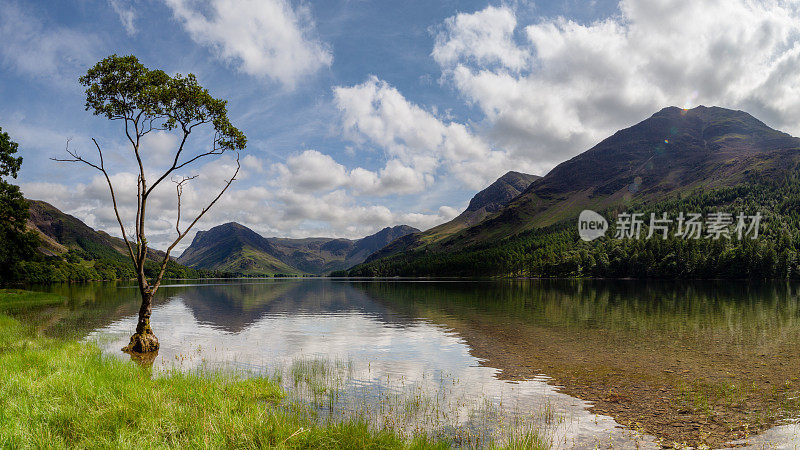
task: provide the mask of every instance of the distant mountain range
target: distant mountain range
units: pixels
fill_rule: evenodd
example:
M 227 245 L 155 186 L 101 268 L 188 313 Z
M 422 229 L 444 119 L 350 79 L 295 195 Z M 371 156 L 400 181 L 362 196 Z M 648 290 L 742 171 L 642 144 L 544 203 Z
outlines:
M 381 258 L 415 245 L 421 237 L 435 236 L 440 239 L 477 223 L 489 215 L 500 210 L 527 188 L 538 176 L 514 172 L 509 172 L 475 195 L 464 212 L 451 221 L 425 232 L 405 225 L 385 228 L 375 234 L 356 240 L 325 238 L 290 239 L 286 238 L 265 238 L 245 226 L 232 222 L 197 233 L 192 243 L 176 261 L 189 267 L 245 274 L 311 274 L 318 275 L 342 271 L 364 262 Z
M 504 275 L 513 274 L 574 276 L 588 274 L 605 277 L 612 263 L 604 262 L 614 256 L 604 253 L 617 245 L 628 259 L 641 250 L 633 250 L 630 244 L 609 243 L 606 238 L 588 245 L 579 241 L 574 220 L 583 209 L 609 212 L 660 207 L 659 211 L 686 205 L 701 212 L 722 206 L 763 210 L 768 214 L 777 213 L 774 207 L 791 200 L 799 174 L 800 139 L 771 128 L 747 113 L 718 107 L 701 106 L 693 109 L 666 108 L 634 126 L 618 131 L 587 151 L 557 166 L 542 178 L 536 179 L 505 205 L 466 218 L 474 204 L 454 221 L 404 238 L 347 273 L 358 276 L 431 275 Z M 774 253 L 777 260 L 781 251 L 777 242 L 765 239 L 763 254 Z M 737 252 L 744 254 L 746 249 L 732 246 L 715 250 L 726 258 Z M 781 215 L 785 229 L 797 230 L 794 215 Z M 681 276 L 695 276 L 697 271 L 715 276 L 715 270 L 694 268 Z M 768 273 L 794 269 L 772 266 Z M 624 272 L 624 276 L 639 276 L 635 268 Z M 706 252 L 705 243 L 689 244 Z M 651 257 L 661 251 L 660 247 L 649 251 Z M 570 263 L 558 268 L 559 261 Z
M 265 238 L 245 226 L 235 223 L 227 223 L 213 228 L 208 231 L 199 231 L 191 244 L 176 261 L 179 265 L 216 272 L 220 274 L 263 275 L 283 274 L 287 275 L 322 274 L 351 267 L 364 261 L 368 256 L 399 237 L 420 231 L 415 228 L 403 225 L 385 228 L 374 234 L 358 240 L 331 238 L 309 238 L 303 239 Z M 124 240 L 93 229 L 75 217 L 64 213 L 45 201 L 28 200 L 30 212 L 28 227 L 40 236 L 40 251 L 46 255 L 56 256 L 74 252 L 87 261 L 109 261 L 125 265 L 128 261 L 128 255 Z M 163 258 L 163 251 L 151 250 L 149 259 L 155 262 Z
M 240 224 L 232 222 L 214 227 L 207 231 L 199 231 L 190 245 L 178 259 L 179 263 L 195 268 L 221 271 L 248 275 L 281 274 L 293 275 L 306 274 L 320 275 L 339 270 L 346 269 L 362 262 L 370 255 L 396 239 L 419 230 L 405 225 L 386 228 L 372 235 L 356 240 L 336 238 L 310 238 L 300 239 L 278 238 L 265 238 L 252 230 Z
M 692 109 L 665 108 L 640 123 L 619 131 L 578 156 L 560 164 L 543 177 L 510 171 L 473 197 L 466 210 L 454 219 L 424 232 L 404 225 L 384 229 L 359 240 L 328 238 L 266 238 L 244 226 L 233 222 L 199 232 L 177 262 L 190 268 L 248 275 L 301 274 L 367 276 L 480 276 L 495 275 L 641 277 L 800 277 L 800 143 L 799 139 L 771 128 L 746 112 L 703 106 Z M 591 209 L 607 215 L 630 210 L 676 212 L 684 208 L 704 212 L 722 209 L 763 213 L 766 221 L 758 242 L 678 242 L 674 239 L 643 243 L 615 241 L 607 237 L 588 243 L 579 241 L 574 221 L 582 210 Z M 43 253 L 57 255 L 76 248 L 93 259 L 124 259 L 125 249 L 122 240 L 95 230 L 46 203 L 32 200 L 30 227 L 42 235 Z

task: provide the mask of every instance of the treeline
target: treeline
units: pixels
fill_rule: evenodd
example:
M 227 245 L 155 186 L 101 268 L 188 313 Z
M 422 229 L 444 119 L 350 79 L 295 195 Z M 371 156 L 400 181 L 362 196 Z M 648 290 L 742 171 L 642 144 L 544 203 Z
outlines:
M 46 255 L 37 250 L 38 236 L 32 233 L 33 243 L 29 250 L 5 270 L 0 270 L 0 283 L 37 283 L 134 280 L 136 275 L 129 257 L 112 249 L 88 240 L 79 240 L 77 248 L 73 248 L 62 254 L 56 255 Z M 170 259 L 167 264 L 164 278 L 181 279 L 222 278 L 231 278 L 244 277 L 241 273 L 189 268 Z M 161 264 L 155 260 L 148 260 L 145 264 L 145 274 L 149 279 L 157 276 Z M 296 275 L 276 274 L 273 277 L 291 277 Z
M 73 249 L 64 254 L 52 256 L 34 255 L 28 259 L 19 261 L 11 267 L 6 279 L 7 282 L 26 283 L 40 283 L 135 279 L 136 275 L 130 261 L 125 259 L 85 259 L 80 256 L 83 252 Z M 227 274 L 189 268 L 169 260 L 164 277 L 171 278 L 195 278 L 236 276 L 233 274 Z M 145 273 L 148 278 L 156 277 L 159 267 L 155 261 L 146 261 Z
M 781 177 L 750 176 L 746 182 L 735 186 L 695 192 L 650 204 L 639 203 L 620 208 L 598 211 L 609 221 L 610 229 L 605 236 L 589 243 L 579 239 L 576 218 L 544 228 L 535 229 L 495 243 L 469 247 L 453 252 L 441 252 L 435 247 L 425 247 L 361 265 L 338 275 L 359 276 L 436 276 L 479 277 L 498 276 L 553 277 L 659 278 L 674 279 L 713 278 L 744 279 L 800 279 L 800 263 L 797 258 L 800 247 L 800 173 L 796 168 Z M 658 233 L 646 240 L 650 212 L 659 216 L 665 212 L 674 218 L 681 212 L 706 214 L 714 212 L 728 212 L 735 216 L 740 212 L 750 215 L 760 211 L 762 215 L 758 238 L 751 240 L 749 235 L 740 240 L 735 234 L 715 240 L 706 238 L 690 239 L 675 236 L 672 230 L 665 240 Z M 640 238 L 616 239 L 614 219 L 622 212 L 642 212 L 645 219 Z

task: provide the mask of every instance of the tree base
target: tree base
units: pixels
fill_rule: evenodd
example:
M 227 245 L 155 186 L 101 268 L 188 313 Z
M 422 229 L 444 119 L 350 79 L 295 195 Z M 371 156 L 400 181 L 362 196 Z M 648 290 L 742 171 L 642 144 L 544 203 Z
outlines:
M 144 369 L 151 370 L 155 360 L 157 358 L 159 351 L 152 351 L 154 352 L 144 353 L 126 352 L 130 357 L 130 359 Z
M 148 329 L 142 333 L 136 333 L 131 336 L 130 343 L 121 350 L 127 353 L 149 353 L 158 351 L 159 347 L 159 342 L 156 336 L 152 332 L 152 331 Z

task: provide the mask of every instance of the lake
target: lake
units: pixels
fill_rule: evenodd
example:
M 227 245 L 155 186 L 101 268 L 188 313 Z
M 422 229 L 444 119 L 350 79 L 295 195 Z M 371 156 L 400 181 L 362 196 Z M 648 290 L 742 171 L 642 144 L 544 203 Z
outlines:
M 213 369 L 272 376 L 286 388 L 293 408 L 304 408 L 320 421 L 364 416 L 377 427 L 386 426 L 407 434 L 425 432 L 467 447 L 505 441 L 511 435 L 533 433 L 557 448 L 654 447 L 673 442 L 718 447 L 730 444 L 795 448 L 800 434 L 792 419 L 800 417 L 800 285 L 727 282 L 660 282 L 587 280 L 449 281 L 301 279 L 170 281 L 159 290 L 151 323 L 162 345 L 153 365 L 154 371 Z M 24 313 L 45 333 L 96 341 L 107 354 L 127 358 L 121 351 L 135 327 L 139 291 L 129 283 L 96 283 L 40 287 L 70 299 L 66 305 Z

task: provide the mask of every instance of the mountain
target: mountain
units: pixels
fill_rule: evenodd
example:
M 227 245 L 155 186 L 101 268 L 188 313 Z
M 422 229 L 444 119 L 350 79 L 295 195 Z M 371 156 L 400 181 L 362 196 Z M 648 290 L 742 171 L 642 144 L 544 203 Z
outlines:
M 478 223 L 491 214 L 501 210 L 535 181 L 542 177 L 513 171 L 509 171 L 487 187 L 472 197 L 466 210 L 450 221 L 432 228 L 422 233 L 411 234 L 403 237 L 370 256 L 365 260 L 368 262 L 398 253 L 402 251 L 439 241 L 448 237 L 462 230 Z
M 279 252 L 268 240 L 246 227 L 234 222 L 230 222 L 213 228 L 207 231 L 198 231 L 191 244 L 178 259 L 179 263 L 195 268 L 200 268 L 247 275 L 262 274 L 298 274 L 302 272 L 288 265 L 274 256 Z
M 320 274 L 346 269 L 363 262 L 371 255 L 397 239 L 418 232 L 418 229 L 404 225 L 392 227 L 387 227 L 372 235 L 356 240 L 321 238 L 298 239 L 270 238 L 269 241 L 279 248 L 281 260 L 307 273 Z
M 748 204 L 753 209 L 766 209 L 765 214 L 774 211 L 764 206 L 785 204 L 793 195 L 800 144 L 799 139 L 769 127 L 746 112 L 716 107 L 699 107 L 688 110 L 673 107 L 665 108 L 640 123 L 614 133 L 587 151 L 557 166 L 542 178 L 535 181 L 504 207 L 474 224 L 442 237 L 432 230 L 416 235 L 401 252 L 390 253 L 385 251 L 365 264 L 350 271 L 350 275 L 484 275 L 501 267 L 528 274 L 543 262 L 532 259 L 532 253 L 543 252 L 547 261 L 564 260 L 569 252 L 581 250 L 589 254 L 601 245 L 613 246 L 602 239 L 592 244 L 581 244 L 577 238 L 574 221 L 583 209 L 609 212 L 634 209 L 687 207 L 704 210 L 714 207 Z M 781 218 L 793 223 L 794 215 Z
M 530 186 L 532 182 L 542 177 L 513 171 L 509 171 L 485 189 L 477 193 L 471 200 L 466 210 L 449 223 L 452 224 L 458 224 L 464 227 L 475 225 L 490 214 L 499 211 Z
M 629 128 L 618 131 L 589 150 L 557 166 L 520 196 L 497 216 L 480 224 L 472 232 L 479 240 L 484 237 L 496 238 L 576 217 L 582 209 L 601 209 L 633 200 L 652 200 L 698 189 L 710 190 L 716 188 L 735 185 L 756 171 L 765 176 L 783 171 L 797 157 L 800 140 L 785 133 L 772 129 L 746 112 L 716 107 L 700 106 L 689 110 L 672 107 L 664 108 L 649 118 Z
M 28 200 L 30 216 L 27 227 L 37 232 L 41 240 L 40 250 L 46 254 L 53 255 L 62 254 L 71 249 L 79 249 L 85 252 L 93 259 L 110 258 L 114 259 L 127 258 L 128 251 L 123 240 L 112 236 L 102 231 L 96 231 L 75 217 L 64 213 L 48 203 L 36 200 Z
M 26 226 L 40 237 L 39 255 L 34 255 L 31 259 L 21 262 L 14 267 L 12 276 L 16 281 L 33 282 L 52 282 L 130 279 L 136 277 L 123 239 L 93 229 L 75 217 L 61 211 L 46 202 L 34 200 L 27 200 L 29 205 L 29 219 Z M 192 278 L 207 275 L 180 265 L 172 259 L 167 264 L 165 275 L 168 278 Z M 150 248 L 145 266 L 145 274 L 149 277 L 155 276 L 159 269 L 158 265 L 162 260 L 165 253 Z
M 250 275 L 278 274 L 322 274 L 351 267 L 362 262 L 371 254 L 398 238 L 420 230 L 404 225 L 385 228 L 377 233 L 358 240 L 330 238 L 310 238 L 300 239 L 278 238 L 265 238 L 248 228 L 236 223 L 229 223 L 212 228 L 208 231 L 199 231 L 191 244 L 177 260 L 190 267 L 225 271 Z

